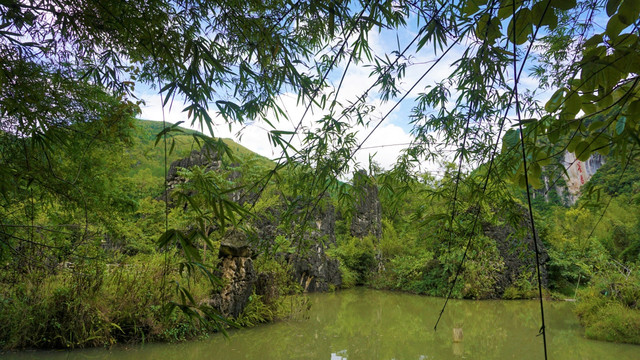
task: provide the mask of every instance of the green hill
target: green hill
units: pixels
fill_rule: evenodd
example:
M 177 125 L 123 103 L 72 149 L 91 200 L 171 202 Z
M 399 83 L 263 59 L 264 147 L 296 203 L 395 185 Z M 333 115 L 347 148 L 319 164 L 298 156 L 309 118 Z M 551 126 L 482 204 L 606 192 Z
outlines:
M 165 153 L 164 138 L 156 143 L 157 138 L 164 128 L 163 123 L 158 121 L 137 120 L 132 138 L 133 143 L 126 151 L 130 166 L 128 174 L 131 178 L 136 178 L 141 185 L 147 186 L 158 189 L 162 186 L 166 167 L 167 171 L 172 162 L 188 156 L 193 150 L 200 150 L 204 139 L 214 140 L 199 132 L 177 126 L 174 130 L 167 133 L 167 158 L 165 163 Z M 222 142 L 227 146 L 234 157 L 241 159 L 257 158 L 259 162 L 268 165 L 274 164 L 268 159 L 255 153 L 243 146 L 228 138 L 222 138 Z M 149 180 L 153 184 L 148 184 Z

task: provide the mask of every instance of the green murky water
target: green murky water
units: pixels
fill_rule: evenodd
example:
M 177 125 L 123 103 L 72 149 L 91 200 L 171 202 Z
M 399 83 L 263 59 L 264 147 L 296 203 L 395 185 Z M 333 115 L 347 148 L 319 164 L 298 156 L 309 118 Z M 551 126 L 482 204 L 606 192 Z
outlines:
M 450 301 L 437 331 L 432 330 L 444 299 L 365 289 L 354 289 L 331 294 L 314 294 L 310 296 L 313 306 L 307 318 L 233 331 L 228 340 L 217 334 L 206 340 L 174 344 L 150 344 L 125 348 L 78 350 L 70 352 L 28 352 L 4 354 L 5 359 L 117 359 L 130 360 L 173 359 L 184 360 L 201 359 L 226 360 L 249 359 L 321 359 L 325 360 L 418 359 L 543 359 L 542 337 L 537 336 L 540 320 L 538 301 Z M 582 337 L 582 330 L 571 310 L 574 304 L 563 302 L 545 302 L 549 359 L 640 359 L 640 346 L 608 343 L 589 340 Z M 453 343 L 453 326 L 462 326 L 464 339 L 459 343 Z

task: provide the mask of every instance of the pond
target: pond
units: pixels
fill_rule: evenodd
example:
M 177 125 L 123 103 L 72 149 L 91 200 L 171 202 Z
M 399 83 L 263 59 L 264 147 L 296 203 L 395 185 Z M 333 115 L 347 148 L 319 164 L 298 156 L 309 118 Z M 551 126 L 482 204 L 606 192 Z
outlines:
M 433 328 L 444 299 L 359 288 L 334 293 L 309 295 L 313 305 L 310 311 L 302 318 L 245 329 L 231 331 L 229 340 L 218 334 L 208 339 L 175 344 L 147 344 L 139 346 L 67 351 L 33 351 L 5 354 L 2 359 L 101 359 L 145 360 L 168 359 L 190 360 L 195 359 L 231 360 L 244 359 L 320 359 L 324 360 L 417 359 L 543 359 L 542 336 L 537 336 L 540 320 L 538 301 L 450 301 L 436 332 Z M 640 359 L 640 346 L 608 343 L 584 339 L 583 331 L 572 311 L 573 304 L 566 302 L 545 302 L 549 359 Z M 463 337 L 461 342 L 453 342 L 454 327 L 462 327 Z

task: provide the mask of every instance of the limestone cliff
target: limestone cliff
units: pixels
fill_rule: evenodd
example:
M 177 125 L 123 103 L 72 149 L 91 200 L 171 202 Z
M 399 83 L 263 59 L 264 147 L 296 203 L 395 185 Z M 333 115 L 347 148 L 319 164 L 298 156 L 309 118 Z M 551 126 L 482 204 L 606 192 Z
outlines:
M 577 200 L 580 194 L 580 190 L 585 183 L 589 181 L 599 168 L 604 164 L 605 160 L 602 155 L 595 153 L 584 162 L 577 159 L 574 153 L 566 152 L 565 151 L 563 163 L 566 170 L 566 174 L 565 177 L 567 186 L 566 190 L 569 192 L 570 205 L 573 205 Z
M 377 185 L 372 182 L 366 171 L 360 170 L 354 174 L 353 181 L 353 185 L 355 196 L 354 212 L 352 218 L 350 230 L 351 236 L 359 238 L 364 238 L 368 236 L 373 236 L 377 245 L 382 237 L 382 208 Z M 384 268 L 384 263 L 381 248 L 378 246 L 375 256 L 376 262 L 375 267 L 371 268 L 368 272 L 381 272 Z
M 356 202 L 352 219 L 351 228 L 351 235 L 355 237 L 362 238 L 372 235 L 379 240 L 382 236 L 382 227 L 381 223 L 382 211 L 381 205 L 378 194 L 378 187 L 370 182 L 366 171 L 361 170 L 355 173 L 353 180 L 353 184 L 356 196 Z
M 184 179 L 178 175 L 178 170 L 181 168 L 190 168 L 194 166 L 204 166 L 209 171 L 215 171 L 220 169 L 222 165 L 222 162 L 217 152 L 211 149 L 204 149 L 200 151 L 194 149 L 189 156 L 185 158 L 177 160 L 171 163 L 167 175 L 167 181 L 169 188 L 173 188 L 177 184 L 184 182 Z
M 285 210 L 284 202 L 278 205 L 271 207 L 257 216 L 257 220 L 254 223 L 260 248 L 270 251 L 280 252 L 280 255 L 284 257 L 291 266 L 293 279 L 300 284 L 304 291 L 312 292 L 319 291 L 326 291 L 333 287 L 339 287 L 342 283 L 339 268 L 339 260 L 330 258 L 325 251 L 336 242 L 335 233 L 335 208 L 329 203 L 318 206 L 310 216 L 308 227 L 300 239 L 292 239 L 293 249 L 286 250 L 276 248 L 275 238 L 279 236 L 288 237 L 293 235 L 286 232 L 278 226 L 280 217 Z M 303 209 L 298 209 L 293 212 L 303 218 L 305 213 Z M 300 234 L 294 232 L 293 237 L 300 237 Z
M 533 284 L 537 284 L 536 254 L 535 251 L 536 247 L 530 229 L 530 223 L 527 219 L 525 210 L 523 210 L 523 219 L 518 226 L 518 229 L 514 229 L 511 225 L 507 224 L 498 225 L 486 224 L 483 225 L 483 231 L 484 235 L 496 241 L 497 247 L 504 263 L 504 270 L 498 275 L 495 287 L 496 295 L 501 296 L 508 287 L 516 284 L 518 280 L 523 278 L 529 281 Z M 540 270 L 541 280 L 543 287 L 547 287 L 548 279 L 546 265 L 549 259 L 546 249 L 540 240 L 538 242 L 538 252 L 540 264 Z
M 549 168 L 542 173 L 543 188 L 534 191 L 533 197 L 544 196 L 546 202 L 553 202 L 568 206 L 575 204 L 581 193 L 582 188 L 593 176 L 596 172 L 605 162 L 605 157 L 595 152 L 588 160 L 584 161 L 578 160 L 574 154 L 569 152 L 565 152 L 560 161 L 560 170 L 555 169 L 551 172 Z
M 221 261 L 220 268 L 221 278 L 225 284 L 221 291 L 213 294 L 209 303 L 220 312 L 223 316 L 237 318 L 242 312 L 249 301 L 250 296 L 253 292 L 257 276 L 253 266 L 251 257 L 240 257 L 226 256 Z
M 284 257 L 290 264 L 292 271 L 291 276 L 296 282 L 300 283 L 305 291 L 326 291 L 332 287 L 339 287 L 341 283 L 338 260 L 330 258 L 325 251 L 331 244 L 335 244 L 335 211 L 331 204 L 320 206 L 310 215 L 309 227 L 300 240 L 292 239 L 293 243 L 303 245 L 293 253 L 285 251 L 276 256 Z M 245 253 L 238 253 L 240 248 L 236 245 L 225 244 L 226 236 L 220 249 L 221 264 L 220 271 L 227 284 L 222 292 L 213 296 L 212 304 L 226 315 L 235 317 L 244 307 L 254 288 L 255 283 L 259 280 L 258 287 L 262 288 L 268 280 L 264 274 L 255 274 L 250 256 Z M 281 251 L 275 248 L 277 236 L 286 236 L 280 225 L 283 213 L 287 211 L 284 198 L 279 203 L 264 210 L 254 219 L 249 220 L 248 226 L 255 229 L 255 235 L 246 241 L 247 245 L 242 247 L 243 251 L 252 251 L 255 257 L 262 251 Z M 171 163 L 167 178 L 169 191 L 186 180 L 178 175 L 178 169 L 200 166 L 210 171 L 222 171 L 222 161 L 214 150 L 194 151 L 188 157 Z M 235 192 L 230 194 L 232 200 L 241 203 L 256 194 L 247 194 Z M 232 171 L 229 180 L 240 178 L 242 174 Z M 304 209 L 293 209 L 294 213 L 304 214 Z

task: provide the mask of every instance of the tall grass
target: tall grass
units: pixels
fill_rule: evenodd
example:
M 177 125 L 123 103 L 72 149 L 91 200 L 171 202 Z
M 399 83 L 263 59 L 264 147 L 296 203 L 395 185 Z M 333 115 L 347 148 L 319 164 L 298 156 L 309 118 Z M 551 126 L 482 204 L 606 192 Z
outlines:
M 110 345 L 119 342 L 162 341 L 179 340 L 201 334 L 205 331 L 178 312 L 166 313 L 163 309 L 163 304 L 172 299 L 172 293 L 167 287 L 163 292 L 162 285 L 168 286 L 172 281 L 181 280 L 177 273 L 170 273 L 167 280 L 163 282 L 164 256 L 159 254 L 135 256 L 120 264 L 108 266 L 94 262 L 89 266 L 78 264 L 72 269 L 61 269 L 54 274 L 36 273 L 25 274 L 18 284 L 0 284 L 0 347 L 5 349 L 28 348 L 72 348 Z M 192 278 L 190 285 L 192 293 L 197 301 L 207 296 L 207 281 Z
M 625 274 L 615 271 L 607 271 L 594 278 L 588 287 L 578 292 L 579 297 L 575 311 L 585 329 L 585 334 L 588 338 L 607 341 L 640 344 L 640 275 L 636 269 Z

